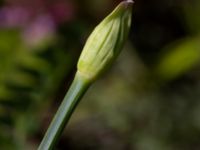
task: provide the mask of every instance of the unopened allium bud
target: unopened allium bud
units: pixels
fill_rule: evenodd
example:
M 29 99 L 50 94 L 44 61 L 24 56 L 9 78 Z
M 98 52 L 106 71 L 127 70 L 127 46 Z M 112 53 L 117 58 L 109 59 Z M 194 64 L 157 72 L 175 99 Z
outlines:
M 131 24 L 132 8 L 133 1 L 131 0 L 127 0 L 120 3 L 111 14 L 106 17 L 94 30 L 88 39 L 83 50 L 78 62 L 78 70 L 79 74 L 80 74 L 91 80 L 95 80 L 115 59 L 116 58 L 123 47 L 127 38 Z
M 53 120 L 48 129 L 38 149 L 39 150 L 49 150 L 53 149 L 65 126 L 78 103 L 91 84 L 113 61 L 117 57 L 123 46 L 125 42 L 128 35 L 131 23 L 131 15 L 133 0 L 127 0 L 120 3 L 115 10 L 98 25 L 88 39 L 78 62 L 78 70 L 68 92 L 67 93 Z

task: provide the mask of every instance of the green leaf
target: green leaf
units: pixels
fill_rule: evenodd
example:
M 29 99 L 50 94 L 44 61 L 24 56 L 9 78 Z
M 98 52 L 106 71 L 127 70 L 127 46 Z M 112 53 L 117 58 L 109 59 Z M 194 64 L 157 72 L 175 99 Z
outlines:
M 178 77 L 182 75 L 191 69 L 196 66 L 200 63 L 200 49 L 199 38 L 190 38 L 183 40 L 174 44 L 173 46 L 166 48 L 166 53 L 162 56 L 156 68 L 156 74 L 160 76 L 159 77 L 165 80 L 171 80 Z

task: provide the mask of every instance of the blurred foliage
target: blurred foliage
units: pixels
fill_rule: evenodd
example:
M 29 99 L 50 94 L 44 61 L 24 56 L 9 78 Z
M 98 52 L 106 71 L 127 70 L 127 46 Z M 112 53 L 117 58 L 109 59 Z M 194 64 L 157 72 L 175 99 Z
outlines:
M 106 150 L 110 149 L 121 150 L 194 150 L 200 149 L 200 76 L 200 52 L 199 37 L 200 21 L 198 16 L 200 8 L 199 0 L 186 0 L 182 1 L 174 0 L 148 0 L 150 1 L 141 0 L 135 2 L 133 14 L 133 24 L 129 40 L 121 55 L 112 69 L 90 89 L 73 116 L 71 122 L 58 145 L 58 149 L 88 150 L 93 149 Z M 112 10 L 119 1 L 115 0 L 89 1 L 65 1 L 59 0 L 54 3 L 47 0 L 42 2 L 39 0 L 28 2 L 24 0 L 16 1 L 5 0 L 0 2 L 0 122 L 0 149 L 10 150 L 17 149 L 35 149 L 40 141 L 70 82 L 74 72 L 76 61 L 87 36 L 95 25 L 107 14 Z M 23 16 L 25 11 L 27 15 Z
M 200 8 L 199 10 L 200 4 L 200 2 L 197 0 L 190 1 L 186 0 L 183 3 L 184 12 L 186 21 L 186 23 L 191 33 L 192 32 L 194 34 L 199 34 L 200 28 L 199 30 L 200 22 L 200 17 L 199 19 L 198 15 L 200 12 Z
M 18 144 L 19 137 L 12 130 L 16 127 L 15 132 L 20 132 L 20 138 L 26 138 L 26 134 L 39 125 L 34 123 L 37 118 L 34 118 L 36 114 L 39 115 L 35 109 L 42 110 L 43 104 L 47 102 L 43 99 L 51 98 L 53 93 L 52 92 L 56 90 L 64 77 L 71 67 L 65 66 L 72 61 L 68 54 L 64 51 L 60 49 L 52 49 L 54 44 L 51 42 L 52 48 L 49 48 L 50 44 L 47 45 L 44 50 L 40 51 L 36 51 L 28 49 L 22 42 L 20 36 L 19 32 L 15 30 L 5 29 L 0 32 L 0 40 L 1 38 L 0 47 L 1 65 L 0 92 L 1 114 L 1 126 L 7 130 L 5 137 L 10 134 L 10 138 L 12 137 L 18 139 L 15 144 Z M 30 130 L 29 126 L 32 128 L 34 128 Z
M 199 38 L 193 38 L 191 39 L 185 39 L 179 42 L 176 42 L 175 45 L 167 48 L 168 51 L 164 55 L 164 57 L 160 57 L 161 59 L 161 60 L 158 64 L 158 66 L 156 72 L 161 78 L 165 78 L 171 80 L 187 72 L 196 66 L 200 63 L 200 53 Z

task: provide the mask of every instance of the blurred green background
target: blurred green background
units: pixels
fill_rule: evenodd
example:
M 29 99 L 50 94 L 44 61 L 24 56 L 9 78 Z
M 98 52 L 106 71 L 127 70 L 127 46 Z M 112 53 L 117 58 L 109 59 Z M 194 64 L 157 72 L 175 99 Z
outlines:
M 200 150 L 200 16 L 200 0 L 148 0 L 136 0 L 133 9 L 133 21 L 129 38 L 124 49 L 112 68 L 90 88 L 73 115 L 57 147 L 58 150 L 159 150 Z M 56 0 L 0 0 L 0 150 L 29 150 L 36 149 L 71 82 L 76 69 L 76 63 L 86 39 L 94 27 L 121 1 L 119 0 Z

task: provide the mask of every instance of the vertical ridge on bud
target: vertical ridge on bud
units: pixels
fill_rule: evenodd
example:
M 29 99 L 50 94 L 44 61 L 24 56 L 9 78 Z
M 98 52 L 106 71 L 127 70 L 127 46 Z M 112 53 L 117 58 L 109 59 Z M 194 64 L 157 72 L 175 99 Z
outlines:
M 110 14 L 97 26 L 89 37 L 84 47 L 78 62 L 78 72 L 89 79 L 92 80 L 96 79 L 106 68 L 110 66 L 110 65 L 120 52 L 127 38 L 130 28 L 131 25 L 132 9 L 133 0 L 128 0 L 120 3 L 114 10 L 111 14 Z

